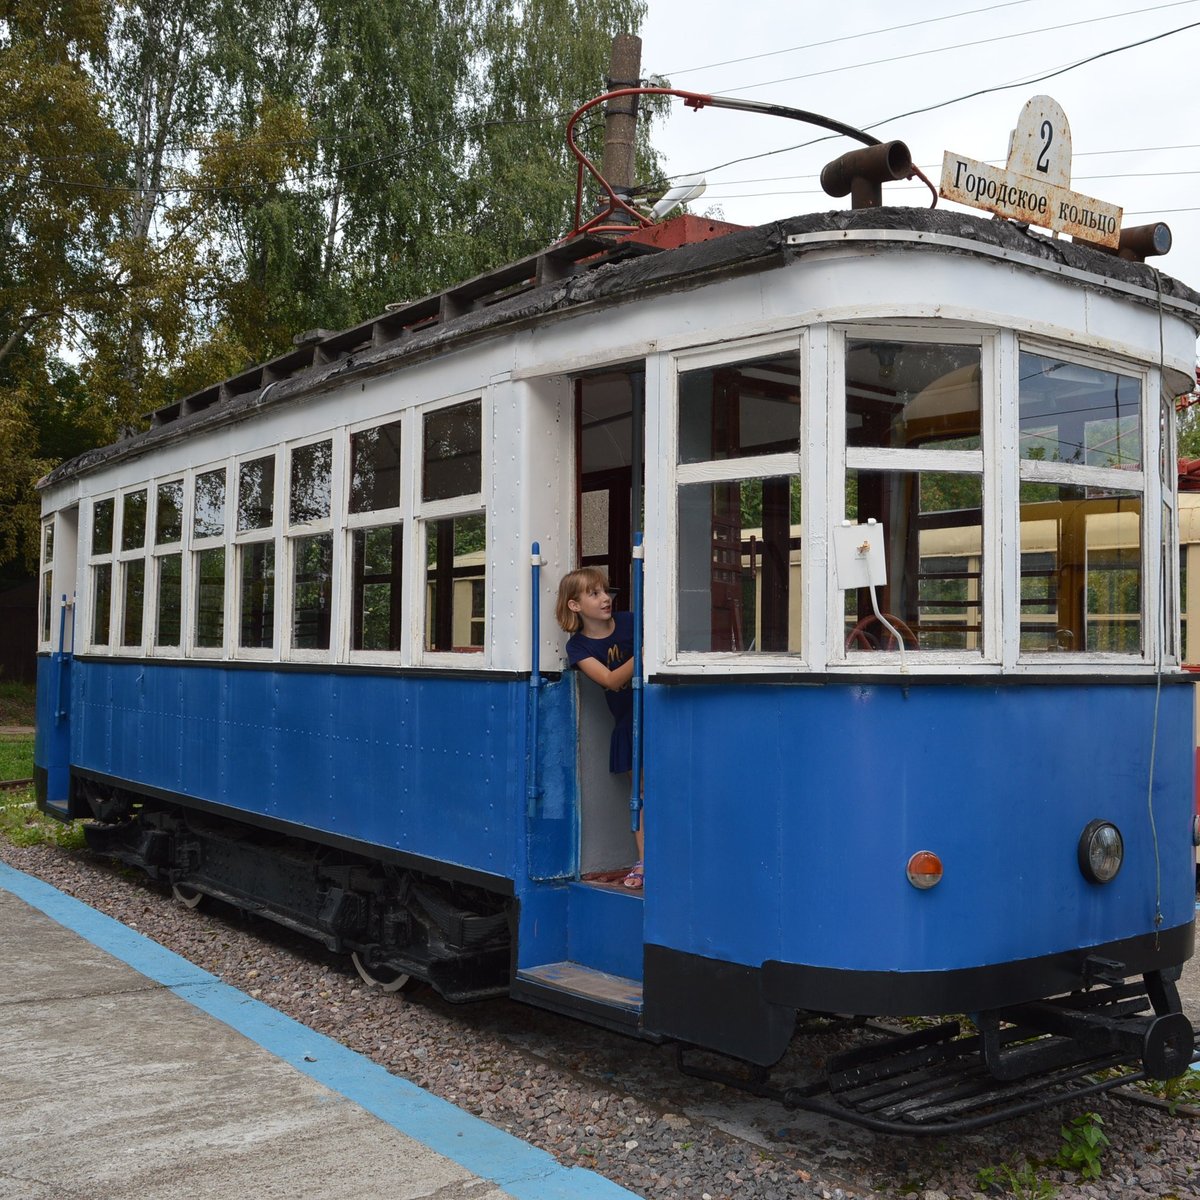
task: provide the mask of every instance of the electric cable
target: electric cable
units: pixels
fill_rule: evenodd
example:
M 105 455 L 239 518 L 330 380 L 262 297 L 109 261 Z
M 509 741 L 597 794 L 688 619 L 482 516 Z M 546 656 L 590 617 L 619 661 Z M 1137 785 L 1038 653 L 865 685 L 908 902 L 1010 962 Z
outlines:
M 1198 0 L 1171 0 L 1171 2 L 1152 6 L 1146 8 L 1013 33 L 1002 34 L 940 47 L 929 48 L 900 55 L 889 55 L 882 58 L 753 83 L 712 89 L 723 94 L 735 94 L 764 87 L 794 82 L 841 73 L 848 71 L 891 64 L 928 56 L 1074 28 L 1156 11 L 1194 4 Z
M 1149 44 L 1200 27 L 1199 21 L 1142 39 L 1105 50 L 1040 75 L 1019 81 L 982 88 L 962 95 L 875 121 L 863 126 L 866 131 L 906 118 L 948 107 L 986 95 L 1045 81 L 1104 58 Z M 686 171 L 685 174 L 708 174 L 742 162 L 754 161 L 805 148 L 830 140 L 837 135 L 823 135 L 797 144 L 734 158 L 704 169 Z
M 754 54 L 707 64 L 658 73 L 665 78 L 674 78 L 679 75 L 691 74 L 710 69 L 773 57 L 784 54 L 821 48 L 836 44 L 904 30 L 1001 9 L 1023 5 L 1032 0 L 1007 0 L 1007 2 L 883 28 L 865 31 L 786 48 Z

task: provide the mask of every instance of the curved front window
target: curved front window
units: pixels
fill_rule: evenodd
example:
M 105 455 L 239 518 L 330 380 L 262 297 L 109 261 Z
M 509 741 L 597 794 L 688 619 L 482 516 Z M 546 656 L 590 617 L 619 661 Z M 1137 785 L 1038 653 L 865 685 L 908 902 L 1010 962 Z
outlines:
M 1144 541 L 1142 381 L 1138 377 L 1052 355 L 1025 351 L 1019 357 L 1018 414 L 1020 569 L 1020 654 L 1093 653 L 1139 656 L 1143 654 L 1143 545 Z
M 897 671 L 1103 669 L 1173 657 L 1175 641 L 1173 414 L 1169 404 L 1147 405 L 1153 365 L 1140 366 L 1088 348 L 1061 349 L 1005 329 L 900 322 L 809 327 L 799 347 L 781 351 L 784 335 L 741 343 L 724 356 L 715 348 L 679 354 L 672 425 L 674 664 L 685 669 Z M 883 551 L 869 578 L 852 566 L 838 579 L 838 555 L 868 541 Z

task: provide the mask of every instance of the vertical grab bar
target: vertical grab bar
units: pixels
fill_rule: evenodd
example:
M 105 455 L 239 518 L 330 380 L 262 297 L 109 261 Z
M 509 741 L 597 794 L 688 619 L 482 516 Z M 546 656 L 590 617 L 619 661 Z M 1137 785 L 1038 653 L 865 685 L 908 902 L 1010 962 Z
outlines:
M 67 595 L 63 592 L 60 603 L 60 620 L 59 639 L 56 668 L 54 715 L 55 724 L 60 723 L 67 715 L 62 706 L 62 692 L 63 672 L 65 664 L 65 645 L 66 619 L 68 607 Z
M 634 669 L 631 682 L 634 690 L 633 702 L 632 753 L 632 787 L 630 801 L 631 829 L 634 833 L 639 829 L 642 806 L 642 686 L 643 604 L 643 564 L 644 558 L 643 535 L 640 530 L 634 533 L 633 562 Z
M 526 753 L 527 771 L 527 815 L 533 817 L 541 791 L 538 781 L 538 750 L 540 703 L 539 693 L 543 683 L 540 673 L 540 543 L 533 542 L 531 548 L 532 614 L 531 669 L 529 684 L 529 699 L 528 730 Z

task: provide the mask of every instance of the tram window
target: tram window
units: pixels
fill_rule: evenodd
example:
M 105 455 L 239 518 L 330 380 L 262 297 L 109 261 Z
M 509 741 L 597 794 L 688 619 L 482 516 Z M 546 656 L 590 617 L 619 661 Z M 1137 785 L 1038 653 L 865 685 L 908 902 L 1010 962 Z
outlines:
M 906 648 L 982 652 L 983 602 L 982 476 L 967 472 L 847 470 L 846 485 L 846 518 L 852 521 L 878 520 L 885 528 L 888 583 L 877 591 L 878 604 L 904 637 Z M 894 638 L 875 618 L 868 593 L 845 592 L 845 641 L 849 652 L 894 648 Z
M 246 649 L 269 649 L 273 647 L 275 596 L 275 545 L 273 541 L 244 542 L 239 548 L 239 646 Z
M 679 462 L 690 463 L 799 451 L 801 405 L 799 352 L 786 353 L 738 363 L 681 372 L 679 379 Z
M 330 645 L 332 590 L 332 533 L 323 533 L 312 536 L 295 538 L 292 542 L 293 565 L 292 588 L 293 610 L 292 647 L 303 650 L 328 650 Z
M 223 547 L 202 550 L 196 554 L 196 606 L 195 643 L 198 648 L 220 648 L 223 644 L 225 576 L 225 551 Z
M 50 641 L 52 632 L 51 627 L 54 548 L 54 524 L 52 520 L 43 525 L 42 536 L 41 577 L 41 641 L 46 644 Z
M 93 561 L 92 568 L 91 595 L 92 611 L 90 643 L 95 647 L 105 647 L 109 645 L 110 633 L 112 590 L 112 567 L 111 556 L 113 548 L 115 501 L 112 497 L 93 502 L 92 515 L 90 555 Z
M 351 469 L 349 511 L 353 513 L 372 512 L 393 509 L 400 505 L 401 439 L 401 422 L 397 421 L 385 425 L 364 429 L 351 434 Z
M 242 463 L 238 470 L 237 529 L 240 532 L 271 528 L 274 519 L 275 460 L 274 455 Z
M 402 583 L 402 523 L 358 530 L 353 532 L 352 650 L 397 651 L 401 649 Z
M 483 583 L 485 571 L 486 519 L 482 513 L 428 520 L 425 524 L 426 544 L 426 593 L 425 650 L 432 651 L 476 652 L 483 650 L 483 626 L 473 621 L 474 583 Z
M 196 538 L 220 537 L 224 534 L 226 487 L 226 477 L 224 467 L 198 474 L 195 480 L 194 515 L 193 532 Z
M 1189 626 L 1189 616 L 1187 604 L 1187 568 L 1189 553 L 1189 547 L 1185 544 L 1181 544 L 1179 548 L 1179 586 L 1178 601 L 1180 613 L 1180 624 L 1181 628 L 1180 657 L 1185 661 L 1190 661 L 1188 652 L 1189 646 L 1188 630 Z
M 1160 570 L 1163 583 L 1163 592 L 1161 600 L 1163 608 L 1163 655 L 1167 658 L 1177 658 L 1178 648 L 1176 641 L 1177 617 L 1177 603 L 1175 594 L 1171 585 L 1172 565 L 1171 547 L 1177 543 L 1173 533 L 1173 512 L 1170 506 L 1164 502 L 1161 507 Z
M 179 646 L 181 637 L 182 567 L 182 553 L 158 556 L 158 594 L 155 631 L 155 644 L 159 646 Z
M 292 450 L 289 492 L 289 520 L 291 525 L 309 524 L 328 519 L 331 513 L 332 441 L 327 440 L 296 447 Z
M 142 641 L 143 620 L 145 596 L 145 558 L 136 558 L 122 563 L 123 590 L 121 644 L 125 648 L 140 646 Z
M 95 502 L 93 509 L 93 520 L 91 544 L 91 552 L 93 556 L 110 553 L 112 549 L 114 514 L 114 500 L 110 498 Z
M 801 649 L 801 483 L 797 475 L 682 485 L 679 489 L 679 650 L 686 651 L 761 653 L 798 653 Z
M 164 545 L 181 542 L 182 534 L 182 510 L 183 484 L 181 480 L 158 484 L 156 494 L 155 545 Z
M 847 446 L 855 447 L 910 449 L 978 450 L 981 446 L 981 389 L 980 350 L 978 346 L 930 343 L 850 340 L 846 355 Z
M 1020 490 L 1021 576 L 1021 653 L 1094 652 L 1136 655 L 1142 653 L 1141 580 L 1142 534 L 1142 497 L 1134 492 L 1079 485 L 1023 483 Z
M 1140 380 L 1110 371 L 1023 351 L 1020 357 L 1019 433 L 1021 458 L 1111 468 L 1137 468 L 1142 456 Z
M 430 501 L 477 494 L 482 487 L 482 417 L 480 401 L 471 401 L 424 414 L 423 442 L 422 500 Z
M 143 489 L 123 495 L 122 505 L 121 550 L 126 551 L 142 548 L 145 544 L 147 503 L 147 492 Z
M 154 592 L 154 645 L 161 647 L 179 646 L 181 639 L 182 571 L 182 554 L 177 551 L 163 552 L 163 547 L 175 547 L 181 544 L 183 520 L 183 480 L 175 480 L 158 484 L 155 492 L 154 545 L 155 580 L 150 585 Z
M 1173 563 L 1170 548 L 1179 544 L 1177 513 L 1177 489 L 1178 465 L 1175 437 L 1175 402 L 1170 389 L 1164 388 L 1159 405 L 1159 480 L 1161 497 L 1160 574 L 1163 583 L 1161 599 L 1162 611 L 1163 658 L 1176 660 L 1180 658 L 1179 627 L 1180 606 L 1173 585 Z
M 110 634 L 112 588 L 112 563 L 103 563 L 93 567 L 93 586 L 92 593 L 93 613 L 91 642 L 96 647 L 108 646 Z
M 122 650 L 141 647 L 143 633 L 146 573 L 145 550 L 147 532 L 148 490 L 143 488 L 123 494 L 121 501 L 120 546 L 118 582 L 120 609 L 118 642 Z
M 471 606 L 470 643 L 472 647 L 482 649 L 484 644 L 486 591 L 483 579 L 476 578 L 471 581 Z

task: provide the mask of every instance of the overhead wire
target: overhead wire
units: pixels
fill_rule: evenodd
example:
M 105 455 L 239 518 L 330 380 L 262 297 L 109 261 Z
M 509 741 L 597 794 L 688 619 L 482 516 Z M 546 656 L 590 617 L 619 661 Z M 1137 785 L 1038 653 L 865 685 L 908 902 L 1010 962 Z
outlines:
M 1033 0 L 1006 0 L 1006 2 L 882 28 L 858 32 L 791 47 L 758 53 L 712 63 L 660 73 L 663 77 L 674 79 L 679 76 L 717 68 L 807 50 L 819 49 L 832 45 L 900 31 L 1026 4 Z
M 1193 22 L 1186 25 L 1099 52 L 1035 77 L 977 90 L 956 98 L 894 115 L 864 127 L 870 129 L 879 125 L 936 110 L 977 97 L 1047 80 L 1110 56 L 1153 43 L 1192 29 L 1200 28 L 1200 22 Z
M 1155 179 L 1165 177 L 1200 175 L 1200 169 L 1194 170 L 1126 172 L 1105 173 L 1073 176 L 1074 182 L 1114 179 Z M 718 187 L 725 187 L 755 183 L 784 182 L 789 180 L 806 181 L 819 179 L 819 174 L 810 173 L 801 175 L 787 175 L 751 178 L 722 180 Z M 770 191 L 742 193 L 739 197 L 760 195 L 767 196 L 782 194 L 810 194 L 821 189 L 789 189 Z M 921 170 L 932 171 L 940 169 L 940 164 L 921 164 Z M 921 190 L 898 183 L 893 190 Z M 719 194 L 723 198 L 732 198 L 726 193 L 715 193 L 710 189 L 705 195 Z M 1004 160 L 984 160 L 996 165 L 1003 165 Z
M 961 95 L 874 121 L 861 127 L 865 130 L 870 130 L 909 117 L 941 109 L 986 95 L 1045 81 L 1107 57 L 1159 41 L 1200 26 L 1200 21 L 1101 51 L 1037 76 L 1018 81 L 981 88 Z M 754 161 L 805 148 L 832 139 L 835 135 L 821 135 L 800 143 L 738 157 L 698 170 L 688 170 L 685 174 L 708 174 L 742 162 Z
M 831 67 L 796 75 L 736 86 L 711 89 L 720 93 L 734 95 L 759 88 L 804 80 L 871 67 L 900 62 L 943 53 L 1074 28 L 1156 11 L 1195 4 L 1198 0 L 1171 0 L 1171 2 L 1134 10 L 1012 33 L 1002 34 L 946 46 L 929 48 L 900 55 L 893 54 L 878 59 L 835 67 Z

